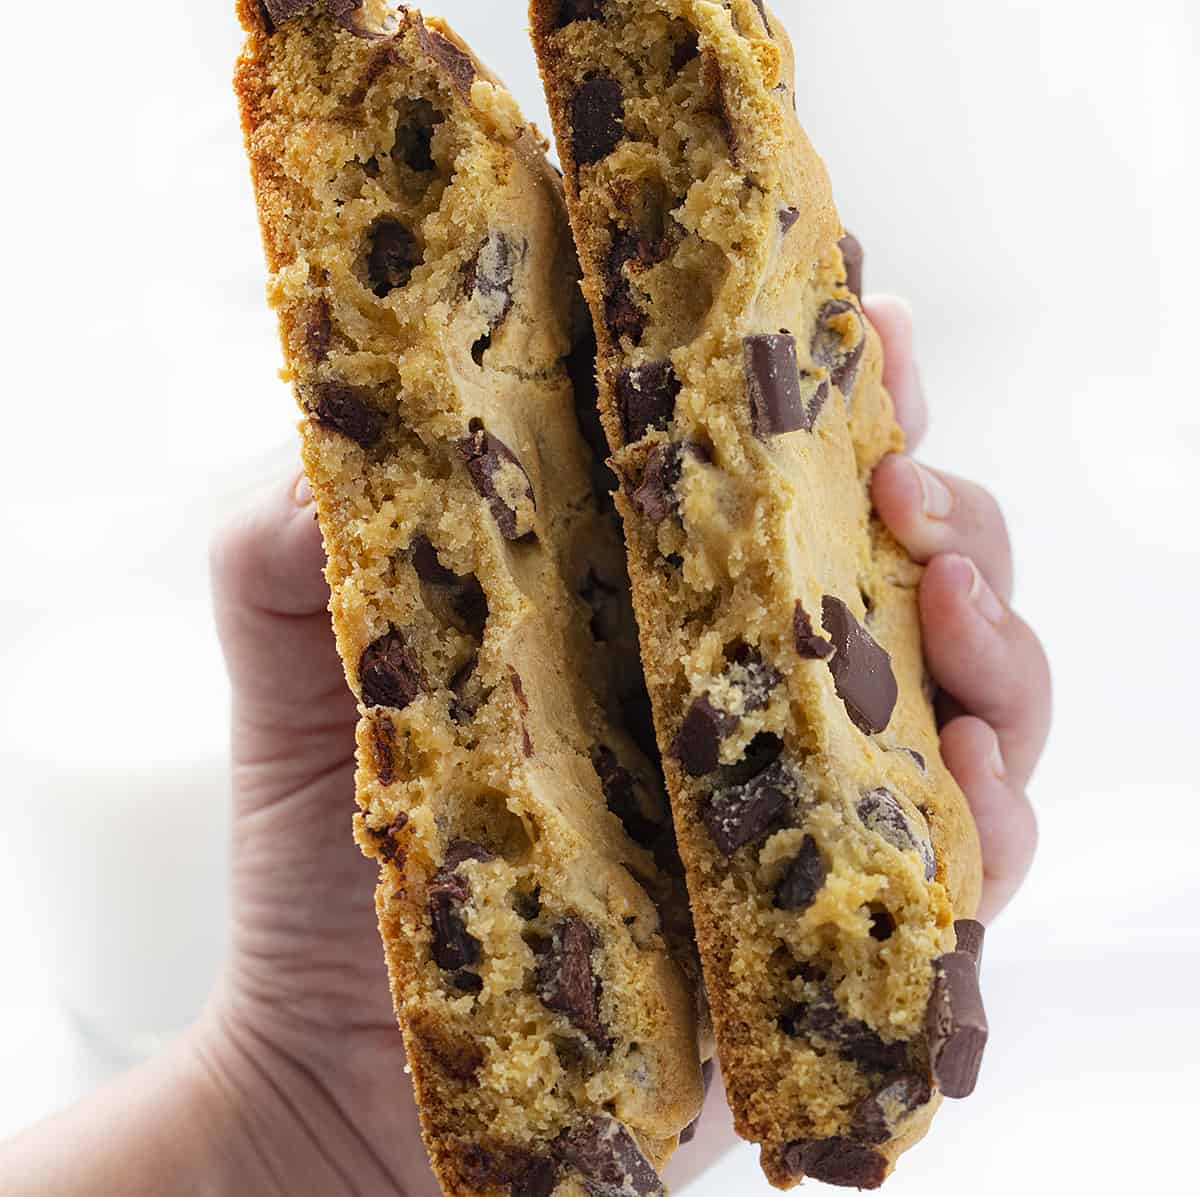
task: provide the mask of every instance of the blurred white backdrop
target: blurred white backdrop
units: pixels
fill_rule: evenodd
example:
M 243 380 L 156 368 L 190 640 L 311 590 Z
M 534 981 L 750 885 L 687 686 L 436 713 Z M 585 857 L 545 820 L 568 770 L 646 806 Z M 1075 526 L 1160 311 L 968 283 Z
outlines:
M 1057 674 L 1057 726 L 1033 795 L 1043 820 L 1043 847 L 1031 883 L 991 933 L 987 966 L 993 1044 L 976 1099 L 946 1110 L 929 1141 L 905 1159 L 893 1195 L 953 1193 L 1182 1193 L 1200 1058 L 1200 888 L 1192 842 L 1200 783 L 1190 755 L 1200 673 L 1199 388 L 1190 352 L 1197 316 L 1200 9 L 1188 0 L 1145 0 L 1136 7 L 1093 0 L 774 2 L 799 51 L 799 112 L 830 166 L 846 222 L 868 246 L 868 286 L 909 296 L 936 423 L 925 454 L 936 464 L 981 480 L 1002 498 L 1017 546 L 1020 608 L 1045 637 Z M 279 380 L 276 329 L 263 301 L 264 271 L 229 79 L 240 38 L 227 0 L 175 5 L 133 0 L 121 6 L 75 5 L 65 21 L 25 4 L 6 14 L 4 217 L 9 351 L 0 570 L 0 747 L 62 755 L 55 717 L 82 712 L 90 730 L 66 749 L 117 775 L 138 764 L 138 723 L 151 707 L 172 703 L 176 757 L 220 754 L 226 702 L 205 607 L 205 542 L 212 525 L 256 479 L 284 469 L 292 454 L 293 400 Z M 0 896 L 6 949 L 0 1020 L 0 1135 L 77 1096 L 102 1070 L 62 1022 L 63 949 L 43 908 L 77 874 L 28 856 L 15 826 L 32 808 L 70 853 L 87 853 L 93 837 L 120 834 L 102 792 L 30 805 L 25 771 L 0 771 Z M 440 9 L 509 83 L 530 116 L 548 128 L 525 35 L 524 0 L 443 0 Z M 744 1148 L 692 1190 L 698 1197 L 769 1192 Z M 163 634 L 187 644 L 187 682 L 163 668 Z

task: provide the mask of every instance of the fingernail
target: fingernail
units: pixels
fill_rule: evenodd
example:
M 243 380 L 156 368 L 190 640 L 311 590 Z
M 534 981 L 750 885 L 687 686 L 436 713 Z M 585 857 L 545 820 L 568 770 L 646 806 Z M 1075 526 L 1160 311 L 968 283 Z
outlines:
M 294 500 L 298 507 L 304 508 L 312 504 L 314 497 L 310 482 L 305 474 L 301 474 L 296 483 L 293 494 Z
M 1002 624 L 1006 616 L 1005 608 L 988 585 L 974 562 L 968 558 L 962 557 L 958 559 L 965 564 L 964 581 L 969 572 L 969 580 L 966 586 L 967 598 L 985 618 L 994 625 Z
M 934 520 L 944 520 L 949 518 L 955 507 L 954 496 L 948 487 L 935 474 L 913 461 L 911 464 L 921 488 L 923 507 L 923 512 L 926 518 Z
M 998 737 L 993 731 L 993 744 L 988 756 L 988 764 L 995 777 L 1002 781 L 1006 779 L 1006 766 Z

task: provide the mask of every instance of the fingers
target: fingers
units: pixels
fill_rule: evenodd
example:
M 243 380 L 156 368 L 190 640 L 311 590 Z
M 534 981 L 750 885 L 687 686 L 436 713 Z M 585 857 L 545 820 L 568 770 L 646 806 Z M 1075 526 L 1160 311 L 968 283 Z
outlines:
M 905 456 L 891 455 L 877 467 L 872 482 L 872 497 L 882 519 L 913 558 L 923 563 L 940 554 L 961 554 L 974 560 L 988 583 L 1006 602 L 1012 598 L 1013 568 L 1011 545 L 1004 517 L 995 499 L 978 485 L 945 473 L 934 471 Z
M 912 453 L 922 440 L 928 427 L 928 410 L 913 347 L 913 319 L 911 310 L 904 301 L 894 296 L 876 295 L 864 300 L 864 310 L 883 341 L 884 353 L 884 383 L 892 396 L 898 421 L 905 435 L 907 451 Z
M 920 608 L 927 661 L 935 681 L 967 710 L 993 727 L 999 739 L 1000 749 L 1013 785 L 1021 789 L 1030 777 L 1045 744 L 1050 723 L 1051 683 L 1046 654 L 1031 629 L 1002 603 L 969 558 L 945 554 L 931 560 L 921 585 Z
M 944 760 L 967 797 L 980 836 L 984 869 L 984 884 L 979 916 L 985 923 L 994 918 L 1016 893 L 1031 867 L 1038 839 L 1036 817 L 1022 787 L 1009 776 L 996 732 L 980 719 L 964 716 L 947 725 L 942 731 L 941 748 Z
M 234 691 L 234 703 L 239 722 L 251 728 L 290 736 L 354 722 L 354 704 L 346 688 L 327 613 L 329 593 L 323 574 L 324 554 L 308 485 L 295 477 L 266 489 L 249 509 L 216 536 L 210 554 L 216 618 Z

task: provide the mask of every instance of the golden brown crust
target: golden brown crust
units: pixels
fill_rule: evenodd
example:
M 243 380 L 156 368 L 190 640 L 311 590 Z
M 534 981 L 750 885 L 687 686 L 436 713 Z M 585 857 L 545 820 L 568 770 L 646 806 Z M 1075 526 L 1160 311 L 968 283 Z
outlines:
M 842 233 L 825 170 L 793 113 L 793 55 L 780 21 L 752 0 L 604 0 L 583 19 L 562 23 L 555 0 L 533 0 L 530 19 L 566 179 L 567 197 L 600 349 L 601 413 L 623 486 L 618 492 L 645 665 L 716 1027 L 722 1071 L 740 1134 L 763 1145 L 763 1170 L 781 1188 L 799 1180 L 788 1144 L 846 1136 L 857 1105 L 898 1066 L 929 1074 L 921 1030 L 934 959 L 953 945 L 952 918 L 973 914 L 982 882 L 978 840 L 965 800 L 940 759 L 934 715 L 925 693 L 916 593 L 921 574 L 870 511 L 867 483 L 876 463 L 903 443 L 882 380 L 882 345 L 849 290 L 838 242 Z M 831 637 L 825 597 L 834 596 L 887 652 L 900 695 L 883 729 L 860 730 L 824 656 L 798 650 L 793 615 L 798 601 L 818 639 Z M 725 778 L 757 736 L 782 740 L 791 815 L 726 856 L 706 819 Z M 756 428 L 745 338 L 781 335 L 793 339 L 813 425 L 773 437 Z M 706 695 L 728 714 L 718 740 L 720 767 L 681 763 L 685 718 Z M 678 386 L 665 417 L 631 434 L 631 370 L 661 381 L 666 362 Z M 780 909 L 780 886 L 812 837 L 823 879 L 798 913 Z M 912 848 L 901 851 L 865 823 L 861 805 L 875 789 L 887 789 Z M 890 1142 L 876 1148 L 882 1171 L 926 1131 L 937 1097 L 910 1115 L 897 1117 Z M 837 1034 L 783 1030 L 828 999 L 832 990 Z M 735 664 L 749 645 L 770 693 L 750 701 Z M 927 836 L 936 859 L 936 879 L 927 882 L 919 845 Z M 886 1059 L 897 1043 L 906 1062 L 880 1068 L 863 1057 Z M 875 1034 L 866 1048 L 849 1043 L 863 1024 Z

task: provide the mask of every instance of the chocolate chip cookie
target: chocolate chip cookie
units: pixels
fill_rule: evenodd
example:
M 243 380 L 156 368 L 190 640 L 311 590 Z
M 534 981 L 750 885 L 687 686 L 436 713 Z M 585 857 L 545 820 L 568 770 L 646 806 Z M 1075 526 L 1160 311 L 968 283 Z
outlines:
M 691 927 L 644 691 L 618 521 L 607 494 L 594 397 L 594 352 L 558 179 L 511 97 L 442 22 L 351 0 L 241 0 L 238 13 L 249 35 L 236 80 L 289 374 L 303 412 L 303 452 L 328 553 L 334 627 L 349 683 L 359 702 L 356 840 L 379 863 L 378 918 L 430 1156 L 447 1195 L 660 1194 L 659 1171 L 702 1104 L 696 976 L 686 971 Z
M 972 953 L 956 951 L 955 919 L 974 913 L 982 881 L 978 841 L 965 801 L 943 764 L 922 658 L 917 599 L 920 574 L 872 513 L 867 482 L 876 463 L 903 444 L 882 379 L 882 346 L 860 307 L 861 250 L 841 229 L 826 171 L 795 118 L 793 52 L 779 19 L 756 0 L 532 0 L 532 27 L 566 178 L 567 197 L 599 344 L 600 407 L 616 473 L 645 666 L 712 1006 L 724 1079 L 740 1133 L 759 1144 L 770 1181 L 787 1188 L 805 1176 L 868 1189 L 880 1185 L 900 1153 L 926 1132 L 940 1095 L 962 1096 L 972 1089 L 986 1032 Z

